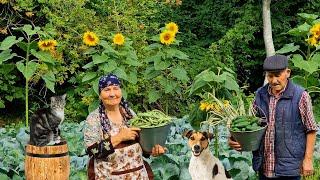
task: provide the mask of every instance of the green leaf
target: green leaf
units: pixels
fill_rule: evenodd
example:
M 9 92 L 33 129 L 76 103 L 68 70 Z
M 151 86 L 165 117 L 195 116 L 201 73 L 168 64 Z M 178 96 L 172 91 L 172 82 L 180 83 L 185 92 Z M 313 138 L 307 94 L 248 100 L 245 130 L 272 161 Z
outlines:
M 294 64 L 294 66 L 308 72 L 310 74 L 315 73 L 313 72 L 317 71 L 318 67 L 318 63 L 314 61 L 305 61 L 302 56 L 298 54 L 294 54 L 291 60 Z
M 318 18 L 318 15 L 312 14 L 302 13 L 298 13 L 299 16 L 306 19 L 307 20 L 314 20 Z
M 155 59 L 154 62 L 154 66 L 155 70 L 163 70 L 167 69 L 170 65 L 170 62 L 163 60 L 159 59 Z
M 28 25 L 24 25 L 22 29 L 24 31 L 30 36 L 34 35 L 38 33 L 39 30 L 40 32 L 40 27 L 36 27 L 33 29 L 31 25 L 27 24 Z
M 307 81 L 304 79 L 305 78 L 299 75 L 296 75 L 291 78 L 293 82 L 305 88 L 307 88 Z
M 176 83 L 168 79 L 161 76 L 160 83 L 160 84 L 164 90 L 165 92 L 165 94 L 172 93 L 176 86 L 177 86 Z
M 16 65 L 18 69 L 24 76 L 28 81 L 34 74 L 36 70 L 39 65 L 38 63 L 32 62 L 32 61 L 27 63 L 27 66 L 26 66 L 20 61 L 16 63 Z
M 20 41 L 22 42 L 18 42 L 16 45 L 20 48 L 26 52 L 27 50 L 28 43 L 26 42 Z M 38 47 L 38 46 L 37 42 L 33 41 L 35 42 L 31 42 L 29 46 L 30 51 L 31 49 L 35 49 L 35 51 Z
M 50 71 L 48 72 L 42 76 L 42 78 L 45 82 L 46 83 L 46 87 L 52 91 L 54 94 L 55 92 L 54 88 L 55 84 L 55 74 L 54 76 L 53 72 Z
M 101 40 L 99 44 L 104 47 L 105 51 L 104 49 L 103 53 L 115 55 L 116 55 L 120 54 L 112 48 L 109 44 L 109 43 L 103 40 Z
M 94 63 L 92 61 L 88 63 L 81 68 L 85 69 L 88 69 L 94 66 Z
M 284 45 L 281 49 L 276 51 L 276 54 L 284 54 L 289 52 L 293 52 L 297 51 L 300 47 L 299 45 L 294 45 L 294 43 L 292 43 Z
M 127 81 L 128 81 L 128 77 L 124 69 L 122 68 L 117 68 L 114 72 L 114 74 L 118 76 L 118 77 Z
M 3 180 L 9 180 L 10 179 L 7 175 L 0 172 L 0 179 Z
M 138 60 L 138 58 L 135 52 L 134 51 L 130 51 L 127 55 L 127 57 L 125 61 L 126 64 L 133 66 L 137 66 L 137 67 L 142 65 Z
M 178 67 L 171 69 L 171 71 L 172 75 L 178 79 L 179 80 L 183 82 L 188 82 L 189 80 L 189 78 L 186 71 L 182 66 L 178 66 Z
M 11 54 L 11 49 L 8 49 L 3 51 L 0 53 L 0 65 L 4 62 L 8 60 L 13 58 L 13 57 L 17 55 L 14 53 Z
M 8 64 L 2 64 L 0 67 L 0 74 L 7 75 L 8 74 L 15 69 L 16 65 L 15 67 L 15 64 L 10 64 L 12 63 Z
M 108 61 L 109 57 L 107 55 L 103 54 L 101 55 L 94 55 L 92 56 L 93 62 L 94 64 L 98 64 L 103 63 Z
M 83 78 L 82 77 L 82 82 L 90 81 L 90 80 L 94 79 L 97 75 L 97 73 L 95 72 L 86 72 Z
M 23 40 L 22 36 L 21 38 L 20 36 L 16 41 L 16 37 L 14 36 L 9 36 L 7 37 L 2 41 L 0 46 L 0 50 L 7 50 L 15 44 Z
M 148 92 L 148 97 L 149 103 L 152 103 L 157 101 L 160 97 L 160 92 L 157 91 L 153 89 Z
M 308 34 L 309 30 L 312 27 L 307 23 L 305 21 L 305 23 L 301 25 L 296 28 L 294 28 L 288 31 L 288 34 L 295 36 L 306 36 Z
M 155 70 L 153 66 L 148 66 L 150 67 L 147 67 L 144 73 L 144 77 L 147 81 L 148 80 L 152 79 L 160 75 L 161 73 L 161 71 L 157 70 Z
M 4 101 L 0 99 L 0 108 L 5 108 L 5 106 Z
M 237 91 L 241 90 L 239 88 L 239 86 L 233 77 L 227 76 L 226 79 L 225 84 L 224 84 L 227 89 Z
M 145 50 L 148 50 L 146 51 L 150 50 L 159 49 L 163 46 L 162 45 L 158 43 L 155 43 L 151 44 L 149 46 L 145 47 Z
M 103 72 L 105 73 L 109 73 L 115 70 L 117 67 L 118 66 L 116 62 L 115 61 L 110 59 L 108 62 L 109 63 L 104 63 L 103 65 L 99 67 L 100 70 L 100 67 L 101 67 Z
M 98 51 L 94 48 L 89 48 L 85 50 L 83 54 L 85 55 L 89 55 L 94 54 Z
M 98 86 L 100 77 L 99 77 L 95 79 L 91 82 L 92 88 L 97 95 L 99 95 L 99 87 Z
M 54 64 L 55 64 L 55 60 L 51 55 L 49 52 L 39 51 L 37 51 L 33 49 L 29 51 L 31 52 L 31 54 L 38 58 L 40 60 L 47 63 Z
M 182 51 L 175 49 L 169 48 L 171 49 L 166 49 L 166 51 L 165 51 L 167 55 L 168 59 L 169 58 L 177 57 L 178 59 L 185 60 L 189 59 L 189 56 L 182 52 Z
M 316 62 L 318 65 L 319 68 L 320 66 L 320 53 L 318 53 L 314 54 L 311 58 L 310 61 Z
M 145 59 L 145 62 L 149 62 L 160 61 L 161 59 L 164 55 L 162 52 L 158 52 L 156 55 L 148 57 Z
M 129 73 L 128 80 L 129 82 L 133 84 L 136 84 L 138 80 L 137 77 L 137 72 L 132 71 Z
M 95 100 L 89 105 L 88 110 L 88 112 L 93 112 L 94 110 L 98 108 L 99 104 L 99 100 Z

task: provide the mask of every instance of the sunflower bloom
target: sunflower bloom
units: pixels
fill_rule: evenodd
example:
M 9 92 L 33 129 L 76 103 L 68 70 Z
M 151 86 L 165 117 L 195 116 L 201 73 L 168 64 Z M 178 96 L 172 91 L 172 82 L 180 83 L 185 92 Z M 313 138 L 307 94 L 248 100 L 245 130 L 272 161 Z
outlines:
M 310 29 L 310 32 L 314 37 L 319 38 L 320 36 L 320 23 L 316 24 Z
M 165 28 L 167 29 L 165 30 L 172 31 L 175 35 L 178 31 L 178 29 L 179 29 L 177 24 L 173 22 L 169 22 L 171 23 L 166 24 Z
M 308 40 L 307 38 L 307 42 L 312 46 L 317 46 L 318 44 L 318 38 L 314 37 L 316 36 L 311 36 Z
M 223 101 L 224 107 L 228 107 L 230 104 L 228 100 L 225 100 Z
M 113 38 L 113 43 L 117 45 L 123 45 L 125 41 L 125 38 L 124 37 L 121 33 L 117 33 Z
M 200 105 L 200 110 L 203 111 L 207 108 L 208 104 L 205 102 L 201 102 Z
M 175 34 L 171 31 L 166 30 L 164 31 L 160 34 L 160 40 L 162 44 L 164 44 L 169 45 L 173 43 L 175 39 Z
M 38 43 L 38 48 L 39 46 L 40 50 L 45 51 L 50 51 L 55 49 L 55 46 L 57 46 L 57 41 L 55 40 L 48 39 L 50 40 L 46 40 L 40 41 Z
M 88 31 L 84 33 L 83 38 L 83 43 L 89 46 L 96 46 L 98 44 L 99 40 L 98 36 L 94 33 L 94 32 Z

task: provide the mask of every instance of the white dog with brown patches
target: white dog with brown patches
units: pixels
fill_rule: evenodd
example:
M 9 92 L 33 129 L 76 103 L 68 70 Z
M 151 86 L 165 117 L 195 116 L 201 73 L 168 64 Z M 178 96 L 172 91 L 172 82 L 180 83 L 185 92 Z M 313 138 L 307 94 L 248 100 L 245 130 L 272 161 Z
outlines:
M 192 156 L 190 160 L 189 167 L 189 172 L 192 178 L 192 180 L 227 180 L 232 179 L 228 172 L 225 169 L 223 165 L 219 160 L 219 159 L 212 155 L 212 154 L 209 149 L 209 142 L 213 137 L 214 136 L 210 133 L 204 132 L 198 132 L 190 130 L 183 132 L 184 136 L 188 138 L 188 144 L 190 147 L 192 151 Z

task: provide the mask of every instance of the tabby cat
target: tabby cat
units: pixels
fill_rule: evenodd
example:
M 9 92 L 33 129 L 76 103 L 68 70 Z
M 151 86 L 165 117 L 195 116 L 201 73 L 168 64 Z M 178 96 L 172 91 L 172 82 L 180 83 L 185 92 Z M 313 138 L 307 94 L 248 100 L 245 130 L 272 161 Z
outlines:
M 54 96 L 50 98 L 51 103 L 50 107 L 37 110 L 32 116 L 31 118 L 30 131 L 30 140 L 29 144 L 37 146 L 42 146 L 58 144 L 62 141 L 61 140 L 59 126 L 62 122 L 64 119 L 64 108 L 66 103 L 65 98 L 66 98 L 66 94 L 59 96 Z

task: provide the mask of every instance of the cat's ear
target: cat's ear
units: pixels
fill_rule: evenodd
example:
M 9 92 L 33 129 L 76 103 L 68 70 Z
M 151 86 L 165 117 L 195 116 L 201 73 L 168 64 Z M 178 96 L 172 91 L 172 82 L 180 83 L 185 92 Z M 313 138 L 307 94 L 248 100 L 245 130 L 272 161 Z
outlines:
M 55 97 L 50 97 L 50 99 L 51 103 L 55 102 Z
M 62 95 L 62 98 L 65 99 L 67 94 L 66 93 Z

